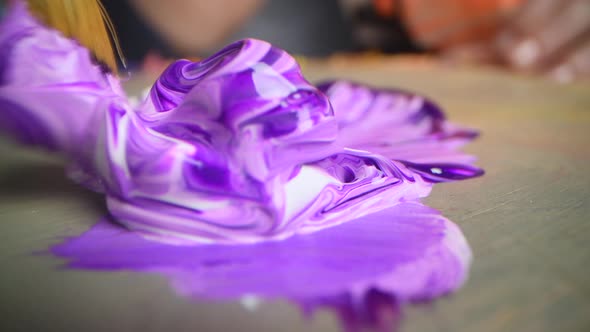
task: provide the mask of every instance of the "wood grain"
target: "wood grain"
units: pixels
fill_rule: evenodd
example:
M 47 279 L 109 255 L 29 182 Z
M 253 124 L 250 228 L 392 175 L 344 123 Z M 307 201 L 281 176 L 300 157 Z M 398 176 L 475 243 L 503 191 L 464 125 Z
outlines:
M 470 279 L 460 292 L 431 304 L 407 307 L 401 331 L 590 331 L 590 147 L 590 86 L 586 84 L 562 86 L 540 80 L 477 69 L 452 70 L 429 66 L 399 66 L 394 62 L 382 59 L 368 62 L 311 62 L 304 64 L 308 77 L 315 81 L 328 78 L 348 78 L 380 86 L 396 86 L 424 93 L 442 104 L 453 121 L 481 129 L 482 137 L 466 149 L 479 157 L 479 165 L 487 170 L 486 176 L 476 180 L 437 186 L 427 201 L 461 226 L 474 251 L 475 257 Z M 31 254 L 45 249 L 65 236 L 80 234 L 105 212 L 101 197 L 71 184 L 63 175 L 60 162 L 43 153 L 28 151 L 0 139 L 0 295 L 0 330 L 125 331 L 248 331 L 339 331 L 338 325 L 331 313 L 321 313 L 311 323 L 301 320 L 298 308 L 282 302 L 265 303 L 256 312 L 249 312 L 238 304 L 192 302 L 174 295 L 163 278 L 120 272 L 106 273 L 58 270 L 59 260 L 47 255 Z

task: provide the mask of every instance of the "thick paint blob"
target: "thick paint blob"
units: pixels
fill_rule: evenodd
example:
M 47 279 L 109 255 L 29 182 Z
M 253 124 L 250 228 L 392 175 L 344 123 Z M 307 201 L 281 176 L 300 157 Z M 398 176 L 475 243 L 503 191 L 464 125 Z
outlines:
M 23 5 L 17 2 L 16 8 L 6 16 L 0 36 L 0 47 L 5 53 L 0 100 L 3 128 L 25 143 L 41 145 L 64 153 L 76 171 L 71 177 L 105 193 L 109 211 L 116 221 L 149 238 L 176 244 L 207 243 L 246 243 L 283 239 L 298 233 L 308 233 L 349 221 L 428 194 L 432 183 L 473 177 L 482 173 L 470 165 L 461 165 L 469 159 L 454 150 L 469 139 L 465 131 L 446 123 L 441 109 L 422 97 L 402 91 L 373 89 L 346 82 L 325 83 L 316 88 L 304 79 L 296 62 L 289 54 L 265 42 L 251 39 L 234 43 L 202 62 L 179 60 L 170 65 L 153 86 L 147 100 L 135 107 L 131 106 L 115 79 L 93 64 L 88 52 L 76 43 L 40 25 L 28 15 Z M 437 164 L 453 158 L 453 164 Z

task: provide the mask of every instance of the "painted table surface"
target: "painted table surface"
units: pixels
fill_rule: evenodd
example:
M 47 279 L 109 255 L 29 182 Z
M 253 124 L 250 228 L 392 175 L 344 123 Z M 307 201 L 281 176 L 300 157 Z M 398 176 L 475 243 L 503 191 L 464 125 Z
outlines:
M 396 86 L 424 93 L 442 104 L 452 120 L 482 130 L 482 137 L 466 149 L 479 156 L 478 164 L 487 170 L 485 178 L 437 186 L 426 202 L 460 225 L 472 247 L 475 258 L 468 283 L 457 293 L 428 305 L 406 306 L 401 331 L 590 331 L 590 84 L 566 85 L 479 69 L 450 70 L 427 64 L 401 65 L 394 61 L 384 59 L 356 62 L 351 60 L 304 64 L 307 76 L 313 81 L 329 78 L 349 78 L 381 86 Z M 106 213 L 101 197 L 72 184 L 64 177 L 60 162 L 45 154 L 24 149 L 0 138 L 0 330 L 137 331 L 300 331 L 339 331 L 337 319 L 328 311 L 321 312 L 311 321 L 303 321 L 297 307 L 282 301 L 263 303 L 256 311 L 249 311 L 237 303 L 205 303 L 176 296 L 162 277 L 124 272 L 63 271 L 58 268 L 62 261 L 47 255 L 35 254 L 64 237 L 81 233 Z

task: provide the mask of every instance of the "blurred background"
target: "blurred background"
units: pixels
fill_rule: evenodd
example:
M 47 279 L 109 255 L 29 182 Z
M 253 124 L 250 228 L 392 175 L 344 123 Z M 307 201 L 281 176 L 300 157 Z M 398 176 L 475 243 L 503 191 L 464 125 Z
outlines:
M 590 74 L 590 0 L 321 0 L 214 0 L 102 0 L 115 26 L 125 55 L 132 67 L 154 59 L 207 56 L 231 41 L 248 37 L 264 39 L 294 54 L 318 57 L 337 53 L 364 52 L 392 54 L 425 54 L 437 56 L 449 63 L 470 63 L 500 66 L 506 69 L 546 76 L 562 82 L 588 78 Z

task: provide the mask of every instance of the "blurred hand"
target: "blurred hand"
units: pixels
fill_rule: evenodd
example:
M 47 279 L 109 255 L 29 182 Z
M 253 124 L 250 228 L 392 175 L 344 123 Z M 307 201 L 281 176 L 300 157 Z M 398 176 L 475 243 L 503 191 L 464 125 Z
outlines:
M 505 66 L 516 71 L 546 75 L 560 82 L 568 82 L 579 79 L 590 79 L 590 0 L 528 0 L 503 23 L 499 25 L 491 39 L 454 46 L 443 50 L 443 57 L 455 63 L 488 63 Z
M 499 32 L 493 43 L 493 47 L 504 64 L 520 71 L 546 73 L 559 81 L 565 82 L 581 78 L 590 78 L 590 0 L 528 0 Z

